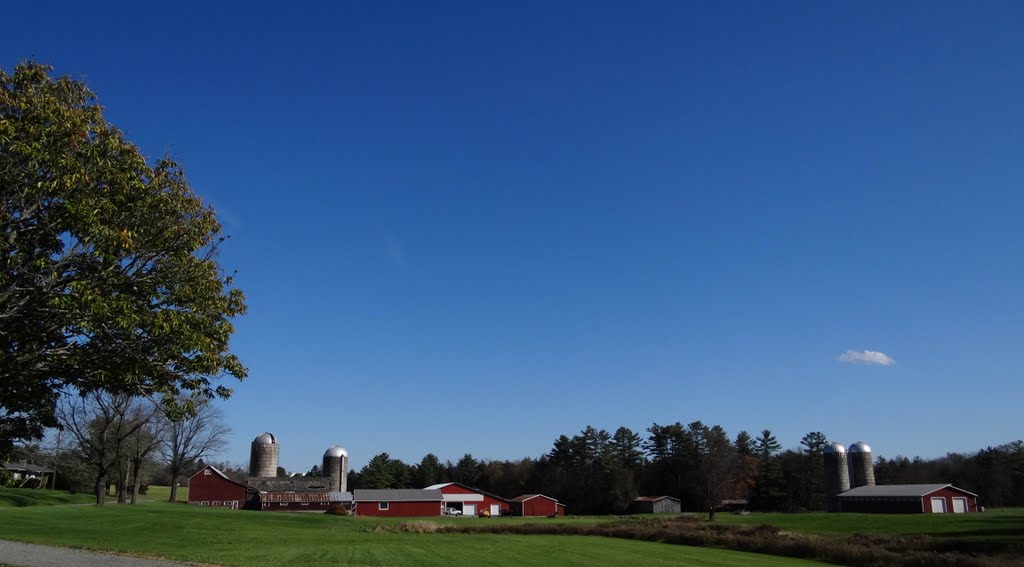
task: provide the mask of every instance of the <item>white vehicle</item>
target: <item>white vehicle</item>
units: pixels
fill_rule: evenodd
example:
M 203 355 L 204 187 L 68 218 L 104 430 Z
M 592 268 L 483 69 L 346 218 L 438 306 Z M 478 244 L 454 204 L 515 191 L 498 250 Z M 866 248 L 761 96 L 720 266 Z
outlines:
M 456 508 L 450 507 L 445 507 L 442 514 L 452 516 L 460 516 L 464 513 L 462 511 Z

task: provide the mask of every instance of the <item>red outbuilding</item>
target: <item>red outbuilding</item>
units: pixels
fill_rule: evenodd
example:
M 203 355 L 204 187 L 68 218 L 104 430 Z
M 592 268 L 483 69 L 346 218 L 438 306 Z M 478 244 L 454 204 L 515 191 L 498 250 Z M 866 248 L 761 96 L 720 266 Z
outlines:
M 540 494 L 528 494 L 520 496 L 511 499 L 511 514 L 517 516 L 539 516 L 543 517 L 562 516 L 566 516 L 566 509 L 564 504 L 559 503 L 556 499 Z
M 837 495 L 841 512 L 874 513 L 965 513 L 978 511 L 977 495 L 949 484 L 912 484 L 908 485 L 887 485 L 863 486 L 846 491 Z
M 189 480 L 188 504 L 235 509 L 244 508 L 256 495 L 256 491 L 245 484 L 233 480 L 213 466 L 208 466 L 195 473 Z
M 503 515 L 508 515 L 510 508 L 510 501 L 500 496 L 459 483 L 450 482 L 437 484 L 428 487 L 424 490 L 440 490 L 442 496 L 446 513 L 452 514 L 457 513 L 464 516 L 479 516 L 497 517 Z
M 433 516 L 442 516 L 443 500 L 441 490 L 399 489 L 378 490 L 366 489 L 358 489 L 353 492 L 353 514 L 363 516 L 383 516 L 400 517 Z

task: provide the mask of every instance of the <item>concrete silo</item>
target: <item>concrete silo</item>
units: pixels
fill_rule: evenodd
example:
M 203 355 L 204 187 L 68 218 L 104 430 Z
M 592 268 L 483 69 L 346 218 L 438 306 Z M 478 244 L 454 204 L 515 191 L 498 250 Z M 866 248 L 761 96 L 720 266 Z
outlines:
M 827 511 L 832 512 L 839 511 L 838 495 L 850 489 L 850 483 L 847 453 L 845 447 L 838 443 L 831 443 L 824 448 L 824 488 Z
M 870 446 L 863 442 L 858 441 L 849 447 L 849 464 L 851 488 L 855 488 L 863 486 L 875 486 L 875 479 L 873 465 L 873 458 Z
M 249 477 L 276 477 L 277 473 L 279 454 L 279 445 L 275 436 L 269 432 L 265 432 L 254 439 L 251 446 L 251 451 L 249 473 Z
M 347 483 L 348 453 L 344 448 L 335 445 L 327 449 L 323 457 L 322 475 L 326 478 L 330 478 L 330 491 L 337 492 L 347 492 Z

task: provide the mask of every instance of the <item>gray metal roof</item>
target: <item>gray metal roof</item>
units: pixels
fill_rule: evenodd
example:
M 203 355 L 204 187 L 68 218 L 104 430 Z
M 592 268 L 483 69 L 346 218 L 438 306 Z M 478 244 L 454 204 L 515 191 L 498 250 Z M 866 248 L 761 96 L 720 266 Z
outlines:
M 24 472 L 32 474 L 37 474 L 52 473 L 53 471 L 44 467 L 32 464 L 24 463 L 16 463 L 4 462 L 0 464 L 0 468 L 16 472 Z
M 354 492 L 354 499 L 356 502 L 377 501 L 389 501 L 393 502 L 402 501 L 434 501 L 441 502 L 443 498 L 441 490 L 412 489 L 356 489 Z
M 328 492 L 330 489 L 330 479 L 323 477 L 288 477 L 284 478 L 270 477 L 249 477 L 247 484 L 261 492 Z
M 339 492 L 333 491 L 328 493 L 331 502 L 353 502 L 353 494 L 350 492 Z
M 865 486 L 852 489 L 839 494 L 839 498 L 879 497 L 888 498 L 919 498 L 947 487 L 951 487 L 961 492 L 974 496 L 974 494 L 959 488 L 954 487 L 950 484 L 906 484 L 904 485 L 887 485 Z
M 640 496 L 635 499 L 636 502 L 655 502 L 664 499 L 669 499 L 677 502 L 681 502 L 679 498 L 668 496 Z

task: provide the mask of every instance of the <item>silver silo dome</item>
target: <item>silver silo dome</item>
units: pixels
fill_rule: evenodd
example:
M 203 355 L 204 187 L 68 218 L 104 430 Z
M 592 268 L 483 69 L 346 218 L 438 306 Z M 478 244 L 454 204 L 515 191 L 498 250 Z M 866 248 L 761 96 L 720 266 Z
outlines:
M 833 442 L 825 446 L 823 458 L 824 462 L 824 487 L 827 510 L 831 512 L 839 511 L 838 494 L 850 490 L 850 483 L 847 453 L 845 448 L 842 444 Z
M 324 454 L 323 459 L 322 473 L 323 477 L 330 479 L 330 490 L 334 492 L 347 492 L 347 486 L 348 451 L 342 447 L 336 445 L 327 449 Z
M 873 458 L 870 446 L 863 442 L 858 441 L 850 446 L 849 453 L 849 464 L 851 487 L 855 488 L 863 486 L 875 486 L 875 479 L 873 465 Z

